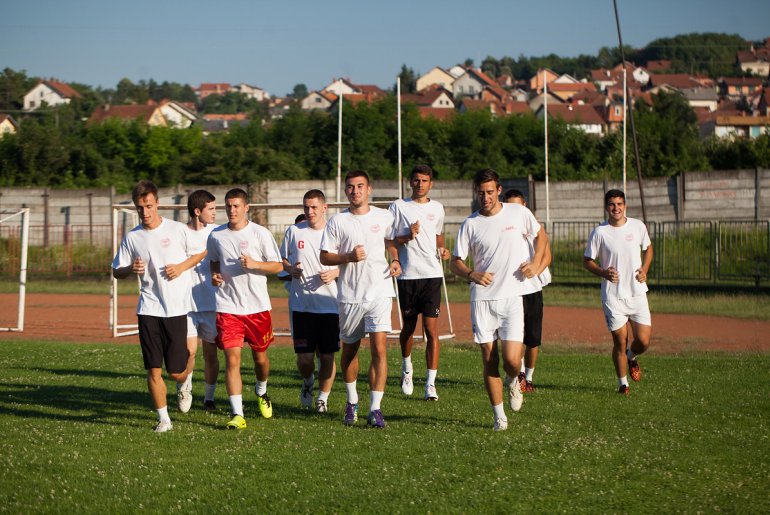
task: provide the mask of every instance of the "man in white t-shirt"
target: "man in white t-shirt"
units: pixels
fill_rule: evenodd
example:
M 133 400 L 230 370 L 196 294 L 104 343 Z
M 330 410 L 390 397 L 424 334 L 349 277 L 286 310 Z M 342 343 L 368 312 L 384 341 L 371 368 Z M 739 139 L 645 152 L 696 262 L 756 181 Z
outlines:
M 626 216 L 625 193 L 620 190 L 613 189 L 606 192 L 604 199 L 608 218 L 591 232 L 584 255 L 584 267 L 590 272 L 602 278 L 601 295 L 606 324 L 612 336 L 613 342 L 612 356 L 618 381 L 618 394 L 630 395 L 627 372 L 635 382 L 641 379 L 642 371 L 635 357 L 649 349 L 651 333 L 651 317 L 646 294 L 648 290 L 646 279 L 653 257 L 653 249 L 646 227 L 642 221 Z M 633 338 L 631 345 L 627 345 L 628 335 L 627 325 L 630 321 Z
M 543 313 L 544 309 L 542 289 L 551 282 L 551 274 L 548 268 L 552 260 L 550 241 L 546 246 L 544 257 L 538 268 L 535 272 L 536 276 L 529 279 L 531 292 L 522 296 L 524 315 L 524 336 L 525 354 L 522 360 L 519 375 L 519 381 L 523 393 L 531 393 L 535 391 L 533 376 L 542 340 Z M 510 189 L 503 194 L 503 201 L 507 203 L 516 203 L 528 207 L 523 192 L 516 189 Z M 534 242 L 528 238 L 527 242 L 530 253 L 530 259 L 534 258 Z M 509 384 L 512 378 L 507 378 Z
M 398 254 L 402 270 L 397 282 L 399 301 L 403 322 L 400 338 L 402 357 L 402 375 L 401 382 L 402 392 L 406 395 L 413 394 L 413 367 L 411 357 L 414 334 L 419 316 L 422 315 L 424 336 L 426 341 L 426 363 L 427 373 L 424 398 L 430 401 L 438 401 L 435 384 L 439 359 L 438 317 L 440 313 L 441 290 L 443 282 L 443 269 L 441 261 L 449 258 L 450 253 L 444 246 L 443 224 L 444 220 L 444 209 L 442 204 L 427 197 L 433 184 L 433 171 L 428 165 L 416 165 L 410 174 L 411 198 L 396 200 L 389 209 L 395 220 L 391 238 L 398 244 Z
M 116 279 L 122 279 L 136 273 L 140 280 L 140 290 L 137 311 L 140 344 L 147 377 L 148 389 L 158 416 L 155 432 L 166 432 L 173 428 L 168 414 L 165 383 L 161 373 L 164 362 L 169 377 L 179 383 L 184 382 L 191 371 L 188 367 L 189 352 L 187 346 L 187 315 L 191 308 L 191 274 L 186 271 L 202 260 L 205 254 L 190 255 L 186 228 L 184 224 L 160 216 L 158 212 L 158 189 L 151 181 L 140 181 L 132 190 L 132 199 L 141 220 L 140 224 L 125 235 L 112 263 L 113 275 Z
M 224 351 L 226 362 L 226 386 L 231 407 L 232 419 L 226 424 L 228 429 L 246 429 L 242 398 L 241 353 L 244 343 L 248 343 L 252 351 L 256 381 L 255 389 L 259 411 L 264 418 L 272 418 L 272 404 L 267 392 L 270 363 L 266 351 L 274 340 L 266 275 L 279 273 L 282 269 L 279 249 L 272 234 L 265 228 L 248 220 L 248 197 L 244 190 L 236 188 L 227 192 L 225 199 L 225 208 L 229 223 L 216 227 L 210 234 L 207 245 L 212 275 L 212 283 L 218 287 L 215 294 L 216 310 L 217 346 Z
M 530 211 L 521 205 L 500 203 L 502 189 L 498 175 L 493 169 L 485 169 L 476 174 L 473 182 L 476 195 L 481 207 L 464 221 L 459 231 L 450 267 L 453 272 L 471 283 L 471 318 L 475 341 L 481 349 L 485 385 L 494 413 L 494 431 L 506 430 L 508 423 L 503 406 L 503 384 L 500 376 L 497 338 L 501 340 L 504 372 L 512 379 L 508 389 L 509 402 L 513 411 L 520 410 L 523 400 L 518 375 L 524 348 L 523 342 L 524 324 L 522 295 L 527 293 L 527 280 L 534 276 L 542 261 L 548 236 Z M 534 239 L 535 244 L 535 258 L 531 258 L 526 238 Z M 474 268 L 469 268 L 464 261 L 470 257 Z
M 328 399 L 333 383 L 336 370 L 335 353 L 339 351 L 339 323 L 336 279 L 339 275 L 339 268 L 323 266 L 319 258 L 323 231 L 326 225 L 327 204 L 324 193 L 316 189 L 307 191 L 303 198 L 304 221 L 300 221 L 287 229 L 280 247 L 284 271 L 290 275 L 289 308 L 292 319 L 291 328 L 294 348 L 297 358 L 297 367 L 303 379 L 303 383 L 300 393 L 300 405 L 304 408 L 313 407 L 313 396 L 315 361 L 316 351 L 319 355 L 320 365 L 318 373 L 319 393 L 315 403 L 317 413 L 326 413 L 328 409 Z
M 395 243 L 390 238 L 394 218 L 388 211 L 368 204 L 372 189 L 368 175 L 362 171 L 351 171 L 345 177 L 345 191 L 350 207 L 328 220 L 321 242 L 320 263 L 327 266 L 339 266 L 340 272 L 338 283 L 338 307 L 340 322 L 340 338 L 343 343 L 341 367 L 346 386 L 347 400 L 343 422 L 347 425 L 353 425 L 357 421 L 358 401 L 356 382 L 359 368 L 358 355 L 361 340 L 367 331 L 370 336 L 371 363 L 369 368 L 370 390 L 370 411 L 366 421 L 370 427 L 384 428 L 385 422 L 381 409 L 381 403 L 387 378 L 387 334 L 391 329 L 392 299 L 395 295 L 391 278 L 401 274 Z M 391 261 L 385 258 L 386 249 Z
M 190 355 L 188 368 L 193 371 L 198 342 L 200 338 L 204 357 L 204 394 L 203 409 L 207 412 L 215 412 L 214 396 L 219 370 L 219 363 L 216 344 L 216 315 L 215 288 L 212 284 L 209 260 L 207 256 L 196 265 L 191 274 L 193 282 L 192 293 L 193 310 L 188 314 L 188 348 Z M 208 236 L 215 227 L 216 211 L 215 197 L 207 190 L 196 190 L 189 195 L 187 204 L 190 217 L 187 227 L 191 253 L 206 252 Z M 185 382 L 177 385 L 180 407 L 183 403 L 187 411 L 192 403 L 192 371 Z

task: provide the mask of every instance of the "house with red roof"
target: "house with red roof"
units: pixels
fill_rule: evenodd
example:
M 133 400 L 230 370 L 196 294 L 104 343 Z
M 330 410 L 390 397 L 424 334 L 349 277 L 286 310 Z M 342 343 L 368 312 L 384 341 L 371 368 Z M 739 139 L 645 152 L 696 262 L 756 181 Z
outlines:
M 470 97 L 474 99 L 480 99 L 484 89 L 488 87 L 496 88 L 502 90 L 496 82 L 480 70 L 472 67 L 466 67 L 464 73 L 453 82 L 452 87 L 452 91 L 455 98 L 462 97 Z
M 386 96 L 388 94 L 376 85 L 356 84 L 352 83 L 348 78 L 340 78 L 339 79 L 335 79 L 322 90 L 324 91 L 333 93 L 338 96 L 342 95 L 346 96 L 351 95 L 363 95 L 369 98 L 378 98 Z
M 321 110 L 328 110 L 337 99 L 337 95 L 330 91 L 321 90 L 323 91 L 311 91 L 306 97 L 301 100 L 300 105 L 302 109 L 306 111 Z
M 434 109 L 449 109 L 454 110 L 455 104 L 452 93 L 441 87 L 434 86 L 423 90 L 415 94 L 401 94 L 401 103 L 406 104 L 411 103 L 415 104 L 419 107 L 428 107 Z
M 18 129 L 18 124 L 10 114 L 0 114 L 0 139 L 7 134 L 15 134 Z
M 168 127 L 167 119 L 163 116 L 160 105 L 111 105 L 107 104 L 96 108 L 87 121 L 87 125 L 99 124 L 110 119 L 115 119 L 127 122 L 136 120 L 145 123 L 149 126 L 156 127 Z
M 678 90 L 701 87 L 702 83 L 694 78 L 687 74 L 650 74 L 650 79 L 646 89 L 650 92 L 656 94 L 663 90 L 667 91 Z
M 214 94 L 219 95 L 223 95 L 227 93 L 231 90 L 231 85 L 228 83 L 201 83 L 199 87 L 194 89 L 198 97 L 202 101 L 208 96 Z
M 441 67 L 436 66 L 426 73 L 420 76 L 416 81 L 416 90 L 419 92 L 423 90 L 435 85 L 451 90 L 455 77 Z
M 589 134 L 594 134 L 598 136 L 602 136 L 604 132 L 605 126 L 604 120 L 593 106 L 587 105 L 556 104 L 552 106 L 549 102 L 548 109 L 548 114 L 549 118 L 562 120 L 569 125 L 579 129 Z M 541 107 L 536 114 L 538 118 L 543 119 L 545 115 L 545 108 Z
M 770 47 L 767 42 L 764 47 L 756 49 L 752 46 L 750 50 L 737 51 L 736 55 L 736 60 L 742 71 L 747 73 L 766 78 L 770 73 Z
M 23 97 L 23 109 L 26 111 L 34 111 L 44 105 L 51 107 L 56 105 L 69 104 L 73 98 L 83 98 L 79 93 L 66 83 L 52 80 L 42 80 Z
M 759 92 L 762 88 L 762 79 L 757 77 L 724 77 L 719 79 L 719 83 L 722 95 L 731 100 L 737 100 L 743 97 L 749 97 Z

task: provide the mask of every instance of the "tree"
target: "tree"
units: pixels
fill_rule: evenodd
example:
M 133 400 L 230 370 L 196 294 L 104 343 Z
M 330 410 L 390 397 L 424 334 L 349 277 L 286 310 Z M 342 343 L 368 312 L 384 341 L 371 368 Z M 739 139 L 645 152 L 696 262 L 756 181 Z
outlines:
M 416 87 L 417 75 L 413 69 L 406 66 L 406 64 L 402 64 L 401 70 L 398 76 L 400 78 L 401 90 L 402 93 L 412 94 L 416 92 Z M 395 92 L 395 85 L 394 90 Z
M 17 72 L 10 68 L 5 68 L 0 76 L 0 110 L 20 110 L 23 106 L 23 98 L 26 93 L 36 85 L 38 79 L 27 77 L 25 70 Z
M 291 94 L 289 95 L 293 98 L 299 100 L 304 99 L 309 94 L 307 86 L 303 83 L 299 83 L 294 86 Z

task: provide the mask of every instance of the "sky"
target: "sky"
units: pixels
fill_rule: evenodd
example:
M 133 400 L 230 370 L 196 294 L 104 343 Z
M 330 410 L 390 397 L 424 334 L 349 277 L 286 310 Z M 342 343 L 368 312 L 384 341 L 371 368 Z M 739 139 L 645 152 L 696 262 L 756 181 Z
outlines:
M 337 77 L 347 77 L 354 83 L 392 87 L 403 63 L 422 74 L 437 66 L 448 68 L 471 57 L 478 66 L 486 57 L 596 54 L 601 47 L 618 46 L 612 0 L 515 0 L 435 1 L 429 0 L 351 1 L 171 0 L 133 0 L 127 3 L 108 0 L 0 0 L 0 69 L 9 68 L 35 76 L 112 88 L 122 79 L 179 82 L 196 86 L 202 82 L 245 83 L 263 88 L 272 95 L 285 96 L 297 83 L 305 84 L 309 90 L 321 89 Z M 770 0 L 617 0 L 624 44 L 641 48 L 654 39 L 693 32 L 724 32 L 755 40 L 770 37 Z

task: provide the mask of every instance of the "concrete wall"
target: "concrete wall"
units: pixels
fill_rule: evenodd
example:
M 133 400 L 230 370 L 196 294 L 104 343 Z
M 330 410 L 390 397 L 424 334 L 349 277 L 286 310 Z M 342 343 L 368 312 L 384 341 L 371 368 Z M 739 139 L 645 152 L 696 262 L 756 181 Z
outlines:
M 644 188 L 648 221 L 770 219 L 770 170 L 739 170 L 714 172 L 690 172 L 673 177 L 645 179 Z M 89 218 L 95 226 L 111 224 L 111 204 L 125 203 L 132 210 L 130 194 L 117 194 L 110 188 L 78 190 L 63 190 L 39 188 L 0 188 L 0 210 L 27 207 L 32 209 L 31 224 L 41 226 L 47 223 L 51 226 L 89 226 Z M 305 181 L 268 181 L 251 186 L 243 185 L 205 186 L 222 203 L 227 189 L 240 187 L 250 192 L 252 202 L 291 205 L 282 209 L 259 210 L 253 213 L 253 218 L 279 235 L 301 211 L 301 199 L 306 190 L 315 188 L 323 190 L 331 203 L 336 198 L 336 182 L 332 180 L 309 180 Z M 549 217 L 551 221 L 599 221 L 604 219 L 603 192 L 610 188 L 623 188 L 619 181 L 583 181 L 579 182 L 550 182 L 549 187 Z M 448 235 L 476 208 L 471 181 L 437 181 L 430 196 L 445 205 Z M 520 179 L 503 179 L 503 189 L 516 188 L 528 195 L 529 204 L 539 219 L 546 220 L 546 189 L 544 183 Z M 199 187 L 181 186 L 160 189 L 160 203 L 185 206 L 188 194 Z M 373 181 L 373 201 L 387 201 L 398 197 L 398 181 Z M 630 216 L 642 218 L 637 181 L 630 177 L 627 183 L 627 197 Z M 187 220 L 186 210 L 181 210 L 168 217 Z M 227 220 L 223 210 L 219 209 L 217 219 L 220 224 Z M 122 215 L 121 223 L 132 224 L 130 215 Z M 405 196 L 409 194 L 408 182 L 404 181 Z M 344 190 L 341 196 L 344 203 Z

